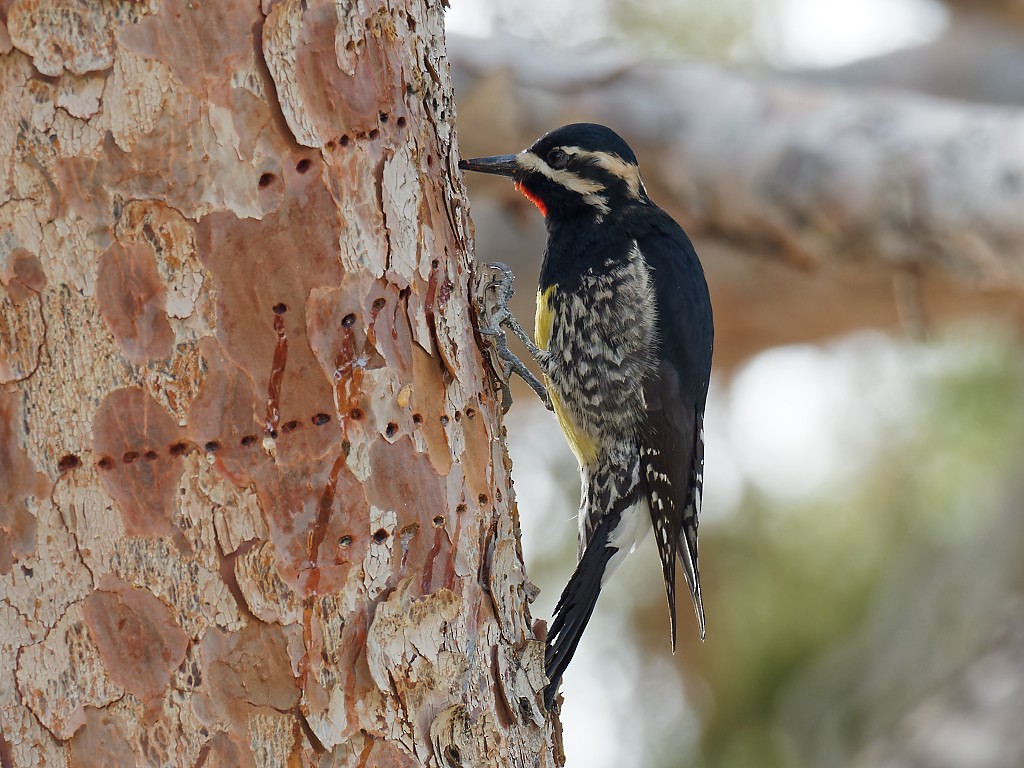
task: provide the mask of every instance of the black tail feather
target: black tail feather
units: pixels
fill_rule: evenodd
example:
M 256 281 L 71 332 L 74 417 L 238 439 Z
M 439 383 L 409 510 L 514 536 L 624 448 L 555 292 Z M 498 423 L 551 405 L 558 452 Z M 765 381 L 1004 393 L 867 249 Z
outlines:
M 620 515 L 606 515 L 596 528 L 576 569 L 561 595 L 555 610 L 555 617 L 549 630 L 545 659 L 547 676 L 549 681 L 544 693 L 545 705 L 550 711 L 562 677 L 572 658 L 594 610 L 601 588 L 601 582 L 608 562 L 617 549 L 607 546 L 609 536 Z

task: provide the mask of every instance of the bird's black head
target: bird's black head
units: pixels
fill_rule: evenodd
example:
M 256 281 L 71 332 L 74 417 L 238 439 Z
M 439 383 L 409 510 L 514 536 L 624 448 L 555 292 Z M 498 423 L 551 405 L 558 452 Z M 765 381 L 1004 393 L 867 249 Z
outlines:
M 617 207 L 646 199 L 646 192 L 640 178 L 636 157 L 624 140 L 609 128 L 598 124 L 578 123 L 561 127 L 544 135 L 529 148 L 515 155 L 494 156 L 460 161 L 461 169 L 508 176 L 514 179 L 517 189 L 534 202 L 544 215 L 554 219 L 585 215 L 601 218 Z

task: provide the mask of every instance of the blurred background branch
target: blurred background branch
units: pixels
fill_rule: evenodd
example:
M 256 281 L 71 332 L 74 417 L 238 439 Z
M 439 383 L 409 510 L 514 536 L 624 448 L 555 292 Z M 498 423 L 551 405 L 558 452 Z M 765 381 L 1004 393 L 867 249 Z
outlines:
M 1024 122 L 1024 112 L 883 91 L 851 91 L 775 77 L 742 75 L 706 65 L 647 62 L 603 48 L 590 52 L 571 52 L 512 37 L 475 39 L 449 36 L 449 50 L 460 99 L 459 120 L 463 152 L 470 156 L 522 148 L 549 127 L 580 120 L 610 123 L 631 139 L 652 197 L 668 208 L 700 243 L 718 311 L 719 366 L 729 367 L 759 349 L 795 341 L 819 340 L 864 327 L 894 328 L 903 321 L 916 336 L 926 325 L 979 314 L 1011 317 L 1018 326 L 1024 318 Z M 488 187 L 500 206 L 527 206 L 507 183 Z

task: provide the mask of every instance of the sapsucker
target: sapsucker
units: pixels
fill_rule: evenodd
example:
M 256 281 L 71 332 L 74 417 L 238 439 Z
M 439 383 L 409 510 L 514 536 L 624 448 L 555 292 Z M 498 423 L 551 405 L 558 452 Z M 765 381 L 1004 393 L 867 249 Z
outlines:
M 648 198 L 633 150 L 610 128 L 593 124 L 572 124 L 549 132 L 522 153 L 460 161 L 460 168 L 512 177 L 518 190 L 537 205 L 546 220 L 547 242 L 539 282 L 534 343 L 507 310 L 497 319 L 520 337 L 542 370 L 551 406 L 579 463 L 582 481 L 578 565 L 558 602 L 548 635 L 546 704 L 550 708 L 562 676 L 592 614 L 602 585 L 653 524 L 667 593 L 673 651 L 676 642 L 675 579 L 677 557 L 690 590 L 702 638 L 705 628 L 697 556 L 697 532 L 703 473 L 703 418 L 709 383 L 713 343 L 712 305 L 702 268 L 688 236 L 676 222 Z M 501 337 L 502 356 L 529 381 L 533 374 L 508 352 Z M 511 274 L 506 272 L 502 288 L 505 299 L 510 295 Z M 531 381 L 542 397 L 546 387 Z

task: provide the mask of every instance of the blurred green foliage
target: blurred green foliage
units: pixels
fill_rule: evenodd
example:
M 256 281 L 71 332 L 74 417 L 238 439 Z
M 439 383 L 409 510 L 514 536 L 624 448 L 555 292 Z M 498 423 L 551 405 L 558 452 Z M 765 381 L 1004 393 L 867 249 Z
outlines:
M 559 45 L 573 45 L 584 42 L 613 40 L 649 58 L 653 56 L 683 56 L 714 61 L 760 59 L 756 37 L 759 22 L 770 23 L 775 0 L 718 0 L 714 2 L 680 2 L 673 0 L 593 0 L 583 3 L 566 0 L 466 0 L 473 2 L 477 20 L 485 20 L 495 28 L 531 39 L 543 39 Z
M 671 55 L 683 55 L 704 60 L 721 61 L 738 58 L 750 58 L 756 49 L 754 37 L 756 13 L 765 4 L 756 0 L 720 0 L 714 3 L 676 2 L 672 0 L 616 0 L 606 5 L 607 25 L 624 41 L 644 51 L 646 56 Z

